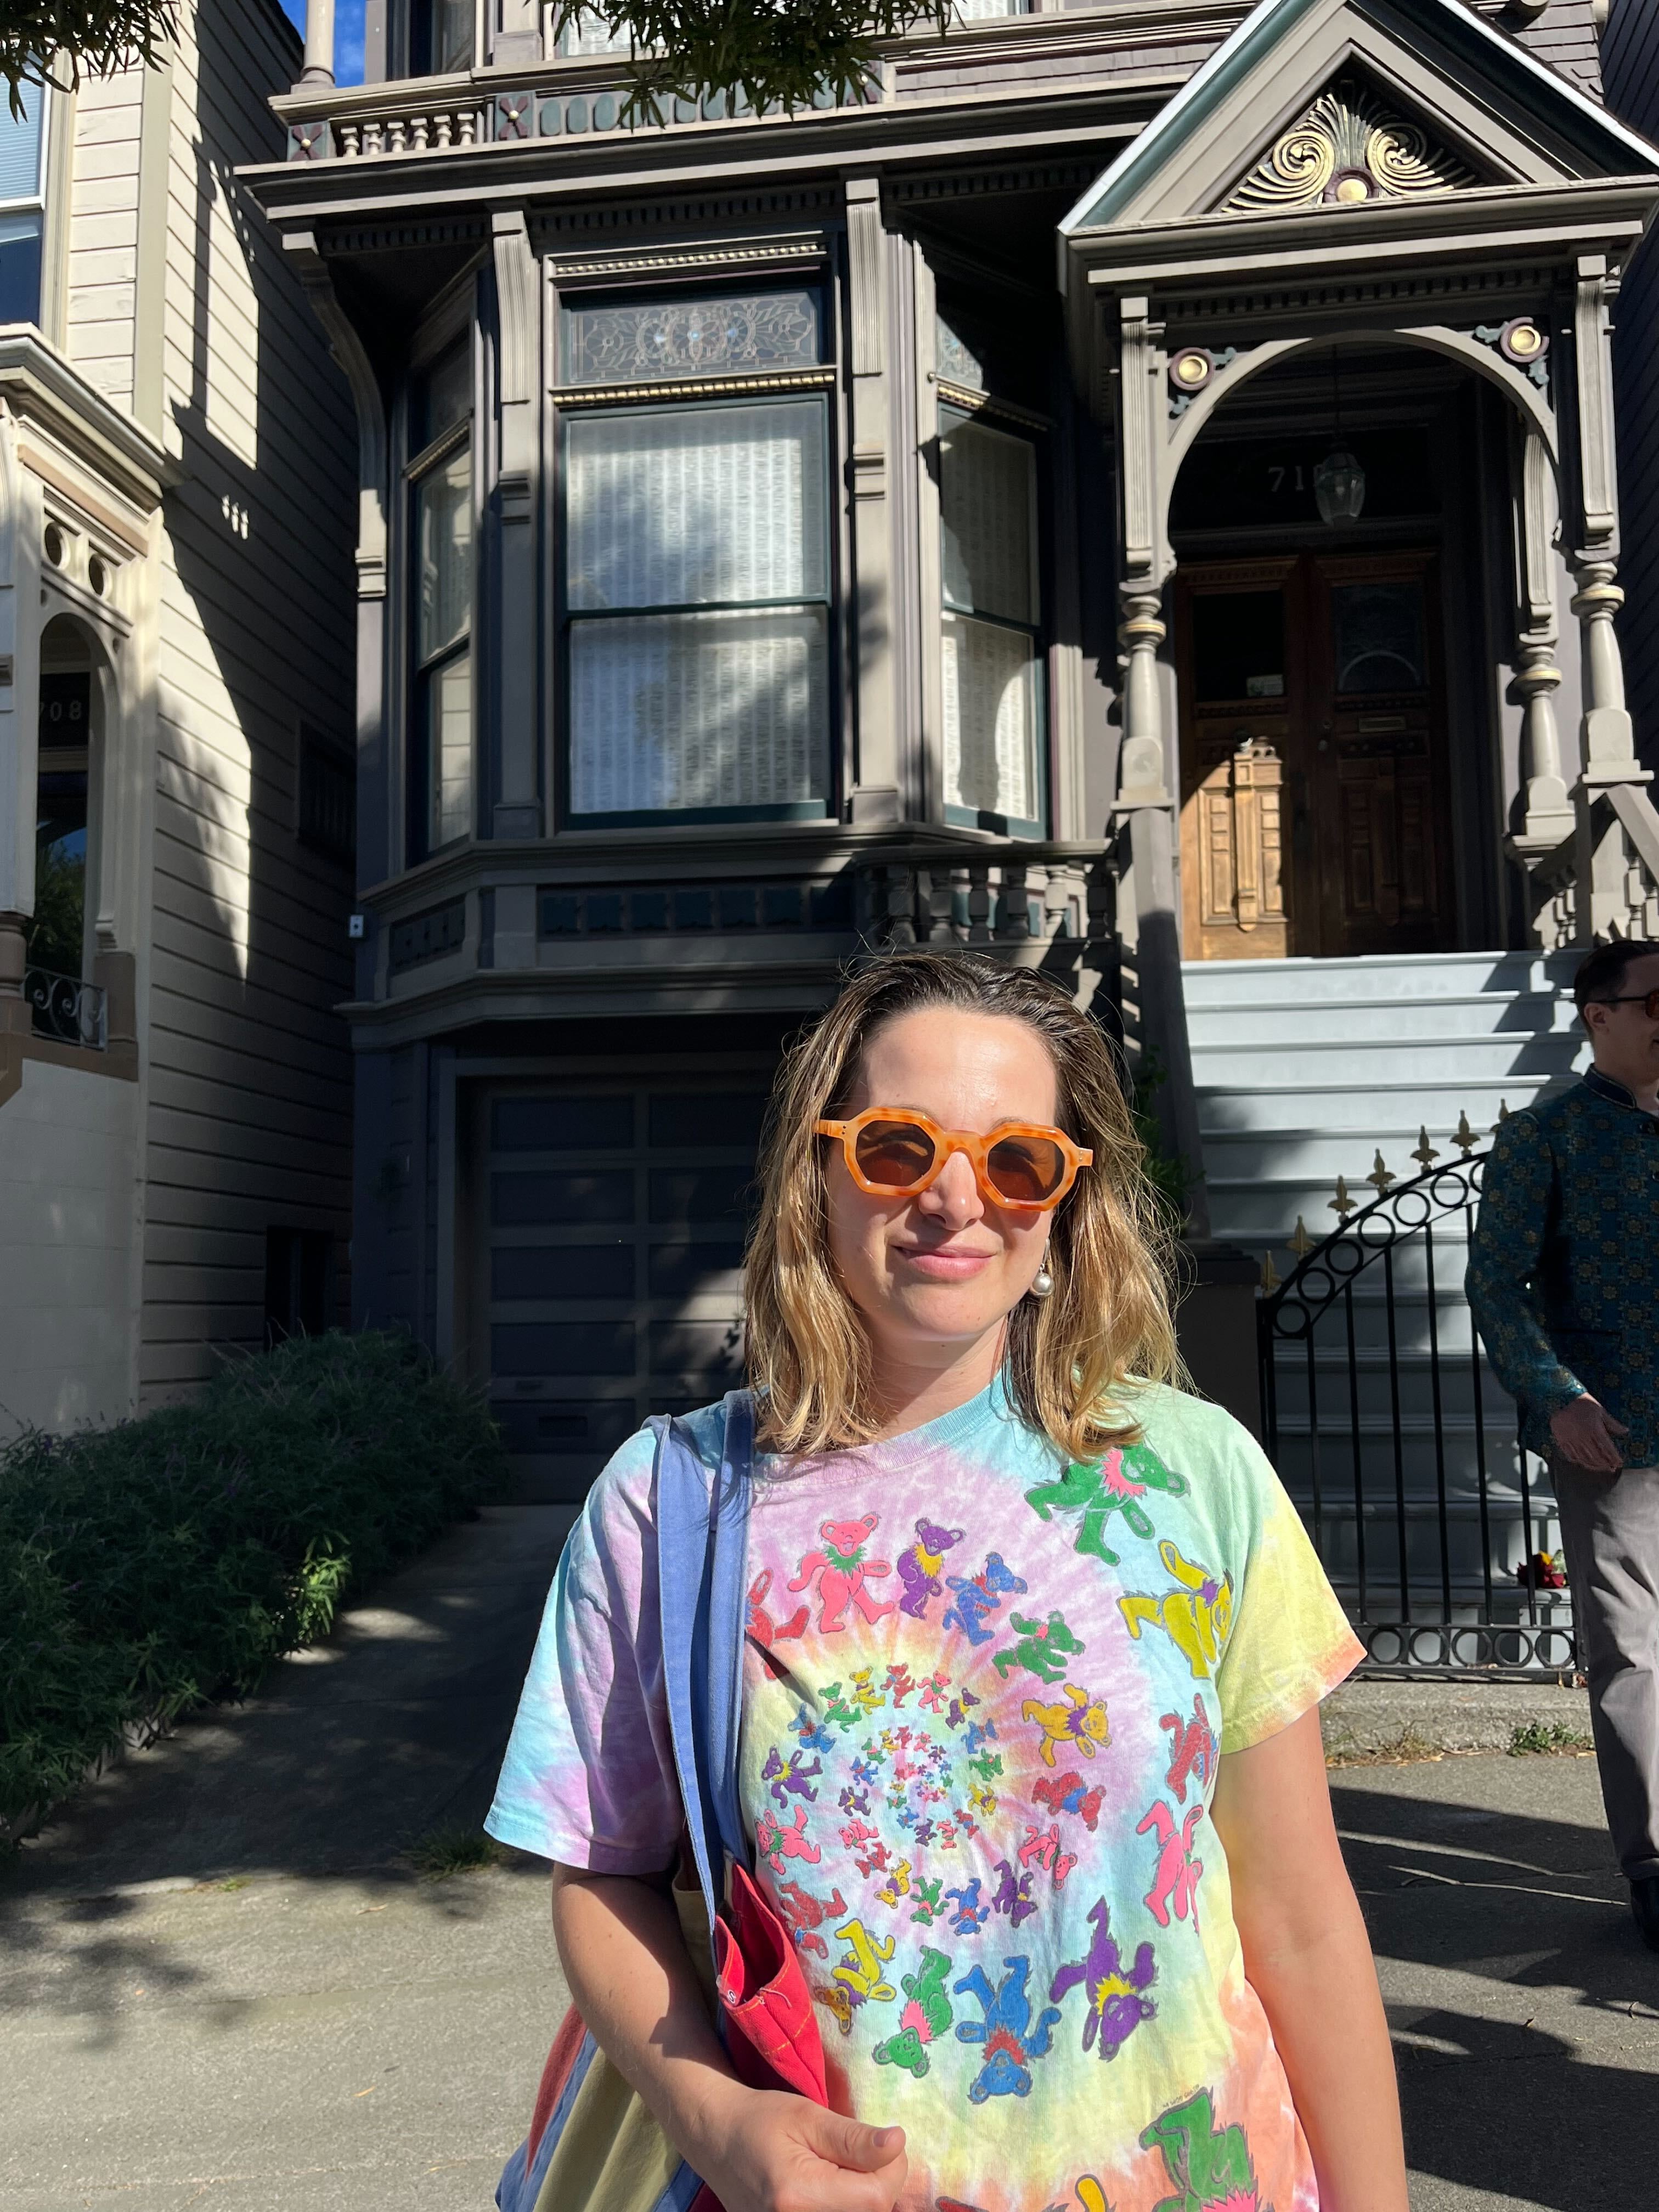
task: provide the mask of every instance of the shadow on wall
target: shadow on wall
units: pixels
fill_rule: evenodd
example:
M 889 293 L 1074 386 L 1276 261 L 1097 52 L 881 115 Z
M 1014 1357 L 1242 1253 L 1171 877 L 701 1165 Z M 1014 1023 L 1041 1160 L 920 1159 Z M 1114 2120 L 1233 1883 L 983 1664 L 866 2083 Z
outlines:
M 343 1272 L 349 1222 L 350 1067 L 346 1026 L 331 1009 L 351 994 L 345 924 L 354 880 L 349 850 L 319 841 L 301 787 L 302 758 L 350 761 L 353 707 L 355 434 L 346 387 L 300 289 L 232 175 L 234 161 L 280 151 L 260 58 L 228 6 L 208 4 L 198 16 L 197 114 L 174 119 L 173 216 L 191 222 L 189 352 L 168 349 L 169 437 L 184 471 L 164 509 L 175 578 L 165 581 L 159 661 L 155 948 L 151 975 L 150 1248 L 146 1264 L 143 1396 L 149 1402 L 204 1378 L 216 1347 L 260 1345 L 265 1334 L 268 1235 L 299 1231 L 327 1239 Z M 194 161 L 193 203 L 185 194 L 188 161 Z

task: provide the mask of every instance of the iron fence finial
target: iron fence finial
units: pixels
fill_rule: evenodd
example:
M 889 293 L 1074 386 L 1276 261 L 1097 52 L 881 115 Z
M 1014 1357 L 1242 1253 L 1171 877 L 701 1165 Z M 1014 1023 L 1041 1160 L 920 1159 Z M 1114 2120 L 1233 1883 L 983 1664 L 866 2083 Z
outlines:
M 1379 1148 L 1376 1150 L 1373 1170 L 1364 1180 L 1377 1189 L 1379 1195 L 1385 1195 L 1390 1185 L 1398 1178 L 1387 1168 Z
M 1300 1261 L 1315 1249 L 1314 1243 L 1306 1228 L 1303 1216 L 1298 1212 L 1294 1234 L 1287 1240 L 1289 1248 Z
M 1503 1123 L 1510 1118 L 1510 1110 L 1507 1106 L 1506 1100 L 1500 1098 L 1500 1105 L 1498 1119 L 1492 1127 L 1490 1133 L 1495 1136 L 1500 1132 Z
M 1262 1259 L 1261 1269 L 1261 1286 L 1264 1294 L 1270 1296 L 1280 1287 L 1281 1280 L 1273 1267 L 1270 1250 Z
M 1409 1156 L 1419 1163 L 1423 1172 L 1426 1173 L 1436 1160 L 1443 1155 L 1431 1144 L 1425 1125 L 1420 1126 L 1419 1146 Z
M 1478 1145 L 1478 1137 L 1469 1123 L 1466 1111 L 1460 1110 L 1459 1124 L 1450 1140 L 1459 1146 L 1466 1158 Z
M 1349 1194 L 1344 1176 L 1340 1174 L 1336 1181 L 1334 1199 L 1328 1202 L 1328 1209 L 1338 1212 L 1340 1219 L 1346 1223 L 1347 1214 L 1357 1210 L 1357 1204 Z

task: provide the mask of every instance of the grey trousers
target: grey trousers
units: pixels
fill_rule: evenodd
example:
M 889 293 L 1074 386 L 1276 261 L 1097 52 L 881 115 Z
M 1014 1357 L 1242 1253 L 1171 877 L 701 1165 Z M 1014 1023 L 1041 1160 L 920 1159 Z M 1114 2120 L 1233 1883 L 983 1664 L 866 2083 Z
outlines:
M 1596 1756 L 1609 1829 L 1622 1871 L 1632 1881 L 1659 1874 L 1659 1468 L 1627 1469 L 1613 1477 L 1557 1459 L 1553 1467 L 1582 1668 L 1588 1679 Z

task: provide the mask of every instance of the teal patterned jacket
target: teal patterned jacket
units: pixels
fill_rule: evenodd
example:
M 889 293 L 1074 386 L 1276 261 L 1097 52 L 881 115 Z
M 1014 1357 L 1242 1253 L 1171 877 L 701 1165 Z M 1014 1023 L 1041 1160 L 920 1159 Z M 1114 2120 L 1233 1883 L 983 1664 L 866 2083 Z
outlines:
M 1571 1090 L 1510 1116 L 1501 1126 L 1486 1165 L 1465 1288 L 1493 1371 L 1522 1410 L 1522 1441 L 1540 1454 L 1550 1450 L 1549 1418 L 1578 1395 L 1589 1391 L 1631 1431 L 1620 1443 L 1626 1466 L 1659 1466 L 1659 1120 L 1643 1110 L 1626 1087 L 1592 1067 Z

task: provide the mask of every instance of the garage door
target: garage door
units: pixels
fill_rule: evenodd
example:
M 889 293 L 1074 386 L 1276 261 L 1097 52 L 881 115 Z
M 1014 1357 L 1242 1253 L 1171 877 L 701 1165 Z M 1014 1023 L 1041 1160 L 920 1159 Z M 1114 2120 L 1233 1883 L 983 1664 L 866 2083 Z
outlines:
M 765 1091 L 691 1087 L 680 1082 L 609 1083 L 580 1089 L 501 1091 L 486 1101 L 485 1248 L 480 1255 L 491 1396 L 526 1497 L 580 1497 L 617 1444 L 653 1412 L 676 1412 L 708 1402 L 742 1381 L 741 1261 Z

